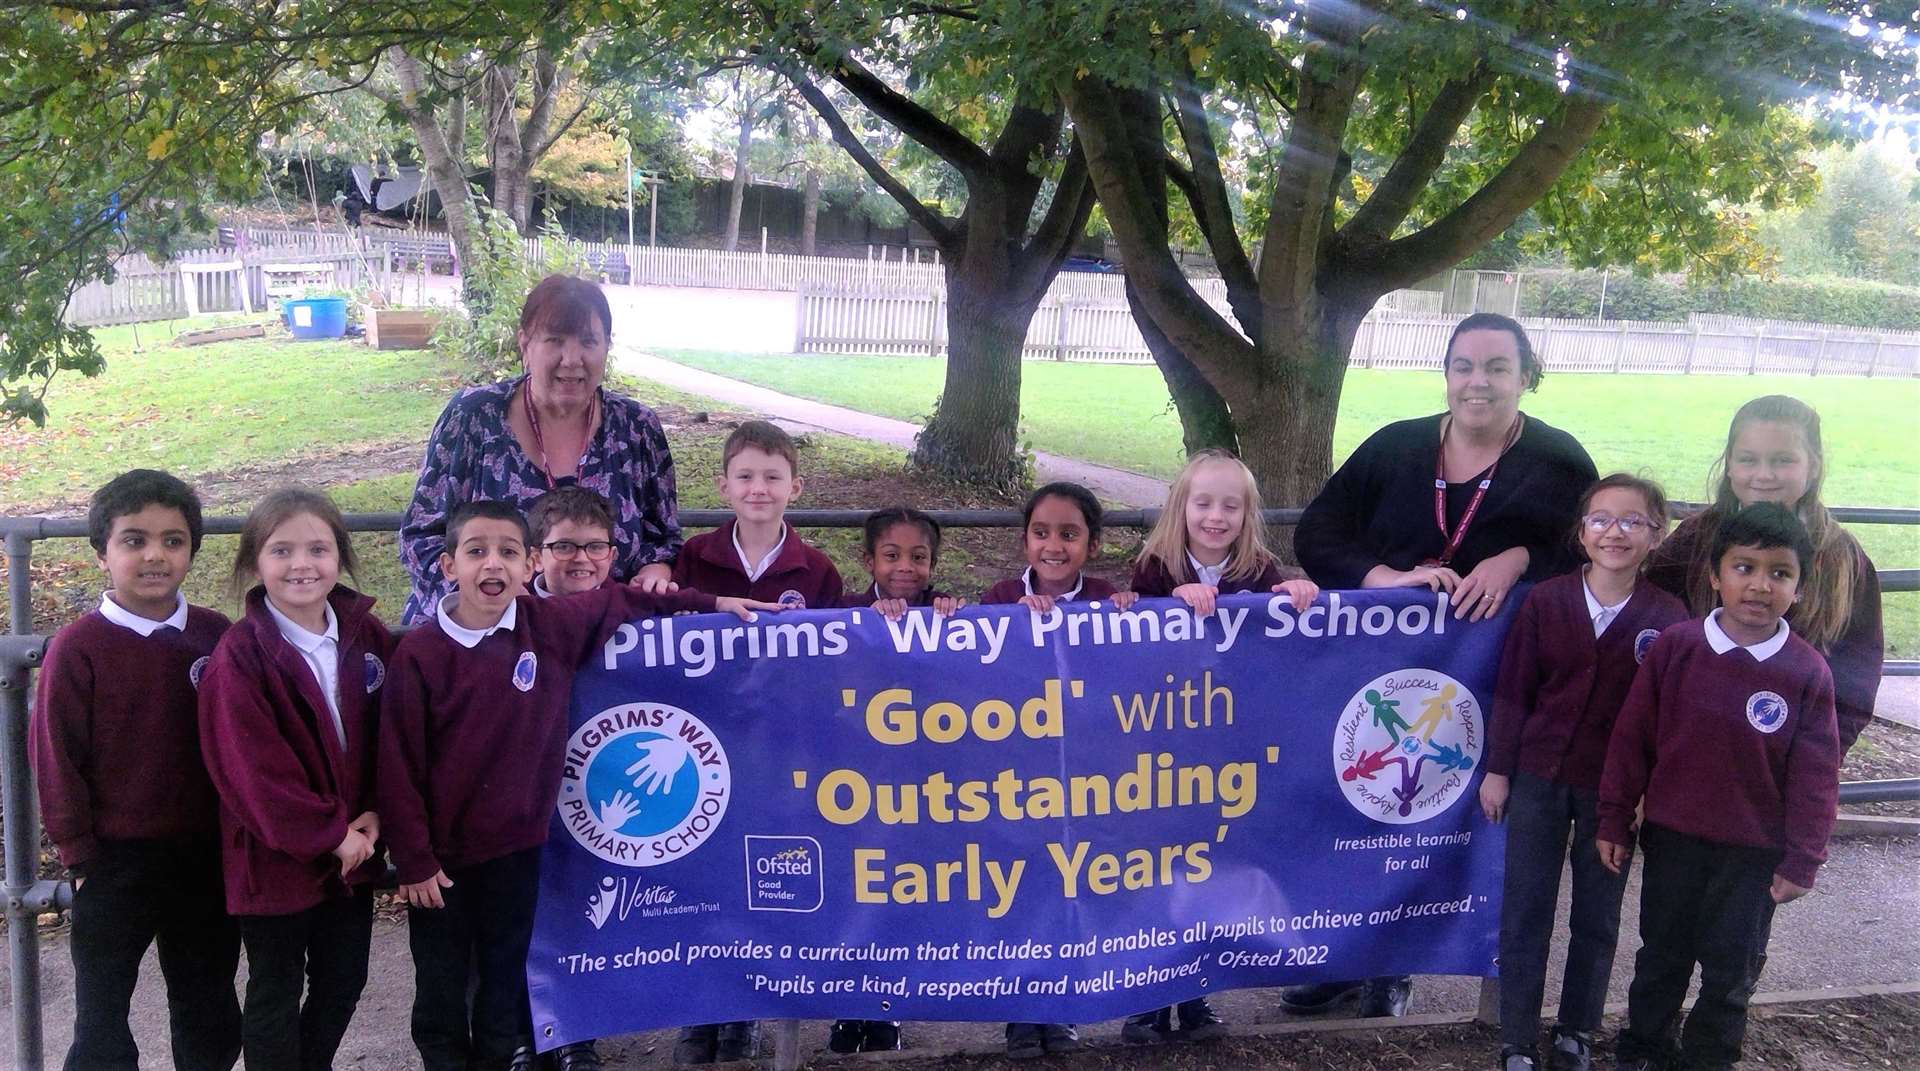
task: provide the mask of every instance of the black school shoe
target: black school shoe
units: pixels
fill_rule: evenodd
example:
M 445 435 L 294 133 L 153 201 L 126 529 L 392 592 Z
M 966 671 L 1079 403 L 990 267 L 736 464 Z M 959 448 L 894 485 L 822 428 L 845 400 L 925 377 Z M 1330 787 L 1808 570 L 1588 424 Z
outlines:
M 553 1054 L 553 1065 L 557 1071 L 603 1071 L 603 1066 L 592 1041 L 582 1041 L 562 1046 Z
M 1153 1011 L 1129 1016 L 1123 1024 L 1120 1036 L 1123 1043 L 1131 1045 L 1147 1045 L 1167 1040 L 1172 1031 L 1170 1010 L 1164 1007 Z
M 1042 1024 L 1026 1023 L 1008 1023 L 1006 1027 L 1006 1054 L 1009 1059 L 1022 1060 L 1040 1057 L 1046 1053 Z
M 1082 1043 L 1073 1024 L 1042 1024 L 1041 1031 L 1045 1052 L 1050 1055 L 1076 1052 L 1082 1048 Z
M 1548 1058 L 1549 1071 L 1591 1071 L 1592 1065 L 1591 1051 L 1592 1037 L 1587 1032 L 1569 1030 L 1557 1025 L 1553 1028 Z
M 737 1021 L 719 1024 L 713 1058 L 715 1062 L 727 1062 L 753 1059 L 757 1043 L 757 1021 Z
M 830 1028 L 828 1038 L 828 1050 L 837 1054 L 852 1054 L 860 1051 L 865 1038 L 867 1025 L 866 1021 L 841 1019 L 834 1022 Z
M 900 1023 L 893 1021 L 867 1021 L 864 1025 L 864 1034 L 859 1051 L 867 1052 L 899 1051 L 902 1047 Z
M 716 1053 L 718 1026 L 713 1024 L 683 1027 L 675 1045 L 672 1058 L 674 1064 L 680 1066 L 702 1065 L 714 1063 Z
M 1316 1014 L 1328 1011 L 1345 1000 L 1359 996 L 1367 983 L 1363 980 L 1348 980 L 1282 987 L 1279 993 L 1279 1001 L 1286 1010 L 1300 1014 Z
M 1197 1042 L 1213 1041 L 1227 1036 L 1230 1032 L 1228 1024 L 1215 1013 L 1206 999 L 1202 997 L 1183 1002 L 1176 1007 L 1180 1034 L 1184 1039 Z
M 534 1071 L 539 1065 L 538 1057 L 532 1045 L 522 1045 L 515 1048 L 506 1067 L 508 1071 Z
M 1400 1017 L 1405 1015 L 1411 999 L 1411 976 L 1394 977 L 1371 979 L 1364 985 L 1357 1015 L 1362 1018 Z

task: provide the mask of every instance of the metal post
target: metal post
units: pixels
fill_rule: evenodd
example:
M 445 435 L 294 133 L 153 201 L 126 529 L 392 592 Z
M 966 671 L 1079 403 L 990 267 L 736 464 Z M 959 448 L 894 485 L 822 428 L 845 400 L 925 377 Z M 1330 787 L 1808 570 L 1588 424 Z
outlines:
M 37 917 L 25 901 L 34 888 L 37 873 L 39 832 L 27 759 L 28 685 L 30 657 L 15 658 L 10 650 L 0 665 L 0 771 L 4 771 L 3 800 L 4 812 L 4 886 L 8 932 L 15 1067 L 23 1071 L 43 1071 L 43 1048 Z M 11 633 L 23 636 L 32 633 L 30 558 L 33 544 L 25 531 L 10 531 L 4 540 L 9 570 L 8 596 Z
M 1610 277 L 1610 268 L 1603 270 L 1602 287 L 1599 300 L 1599 307 L 1595 318 L 1604 320 L 1607 294 Z
M 631 248 L 634 242 L 633 167 L 631 145 L 626 148 L 626 172 L 627 176 L 626 191 L 628 227 L 627 245 Z

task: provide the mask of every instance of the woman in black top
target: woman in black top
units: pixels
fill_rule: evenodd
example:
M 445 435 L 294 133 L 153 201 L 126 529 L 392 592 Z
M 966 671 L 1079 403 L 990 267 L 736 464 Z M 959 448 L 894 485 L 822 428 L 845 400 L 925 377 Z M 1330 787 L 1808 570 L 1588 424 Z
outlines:
M 1497 613 L 1516 583 L 1537 581 L 1568 571 L 1578 563 L 1572 537 L 1581 493 L 1598 477 L 1592 459 L 1573 437 L 1519 411 L 1520 394 L 1538 387 L 1543 370 L 1521 325 L 1506 317 L 1482 312 L 1460 322 L 1449 341 L 1445 368 L 1447 413 L 1393 423 L 1372 434 L 1337 471 L 1307 508 L 1294 533 L 1297 561 L 1323 589 L 1425 586 L 1450 592 L 1457 616 L 1479 620 Z M 1320 1011 L 1359 991 L 1362 1016 L 1400 1015 L 1410 997 L 1410 978 L 1390 977 L 1283 989 L 1282 1004 L 1299 1011 Z

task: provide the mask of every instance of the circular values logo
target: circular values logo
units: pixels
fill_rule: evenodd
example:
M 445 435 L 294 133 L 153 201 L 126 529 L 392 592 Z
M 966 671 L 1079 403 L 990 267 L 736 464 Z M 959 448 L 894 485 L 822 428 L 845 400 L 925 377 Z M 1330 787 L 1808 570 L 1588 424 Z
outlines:
M 1364 816 L 1387 824 L 1413 824 L 1441 814 L 1466 792 L 1483 747 L 1485 721 L 1480 706 L 1469 689 L 1445 673 L 1428 669 L 1410 668 L 1381 675 L 1359 690 L 1346 704 L 1337 723 L 1332 750 L 1336 779 L 1347 801 Z
M 631 703 L 605 709 L 578 727 L 568 741 L 558 806 L 563 823 L 581 845 L 605 861 L 634 868 L 661 865 L 691 853 L 712 835 L 724 816 L 730 796 L 730 767 L 722 742 L 702 720 L 682 708 L 660 703 Z

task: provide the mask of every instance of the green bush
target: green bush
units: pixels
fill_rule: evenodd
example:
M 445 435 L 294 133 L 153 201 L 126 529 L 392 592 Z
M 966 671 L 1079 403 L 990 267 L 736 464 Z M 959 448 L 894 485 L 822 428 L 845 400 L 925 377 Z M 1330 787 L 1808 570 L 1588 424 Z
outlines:
M 517 341 L 519 319 L 526 297 L 540 280 L 551 274 L 587 276 L 584 246 L 566 237 L 550 210 L 537 235 L 542 239 L 543 261 L 528 257 L 519 231 L 510 218 L 476 195 L 472 248 L 462 257 L 463 307 L 449 311 L 432 339 L 435 349 L 459 363 L 468 382 L 481 383 L 497 381 L 517 372 L 520 362 Z
M 1838 277 L 1779 279 L 1742 278 L 1715 285 L 1694 283 L 1679 275 L 1653 276 L 1614 271 L 1606 279 L 1605 319 L 1682 322 L 1692 313 L 1718 314 L 1896 330 L 1920 330 L 1920 288 Z M 1528 272 L 1523 281 L 1522 311 L 1527 315 L 1563 318 L 1593 318 L 1599 311 L 1602 282 L 1601 272 L 1551 270 Z

